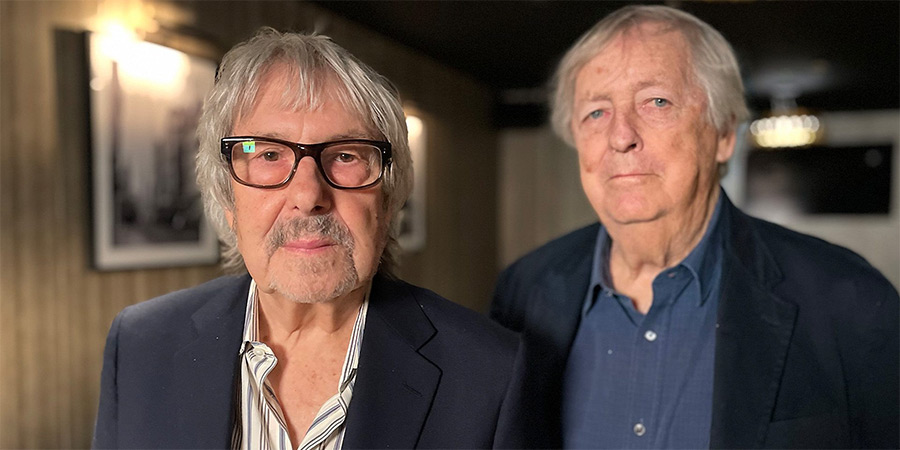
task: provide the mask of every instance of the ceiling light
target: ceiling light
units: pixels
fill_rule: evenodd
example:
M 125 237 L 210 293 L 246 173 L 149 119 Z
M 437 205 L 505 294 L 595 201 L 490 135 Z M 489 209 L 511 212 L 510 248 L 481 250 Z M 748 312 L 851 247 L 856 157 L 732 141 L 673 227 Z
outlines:
M 783 115 L 767 117 L 753 121 L 750 126 L 750 131 L 756 144 L 761 147 L 770 148 L 797 147 L 811 145 L 818 140 L 820 133 L 820 121 L 816 116 L 804 114 L 800 115 Z

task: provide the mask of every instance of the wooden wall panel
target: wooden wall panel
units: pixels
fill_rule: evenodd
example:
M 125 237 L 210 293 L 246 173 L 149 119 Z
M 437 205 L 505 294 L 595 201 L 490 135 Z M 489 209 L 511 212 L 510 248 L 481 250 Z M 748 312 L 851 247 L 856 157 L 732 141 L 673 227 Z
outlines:
M 195 285 L 221 274 L 216 266 L 109 272 L 98 272 L 90 269 L 88 180 L 84 136 L 87 118 L 78 107 L 79 96 L 87 95 L 79 81 L 56 71 L 74 56 L 58 49 L 57 29 L 83 31 L 91 27 L 102 4 L 95 1 L 0 1 L 0 266 L 0 448 L 83 448 L 89 446 L 96 407 L 103 343 L 111 320 L 123 307 L 177 289 Z M 430 288 L 472 308 L 485 310 L 496 272 L 496 185 L 496 133 L 489 125 L 491 93 L 476 82 L 398 44 L 303 2 L 196 1 L 154 4 L 157 11 L 226 48 L 250 35 L 257 26 L 268 25 L 281 29 L 323 31 L 398 84 L 404 98 L 424 113 L 429 126 L 427 248 L 404 258 L 401 273 L 405 279 Z M 108 0 L 118 8 L 138 1 Z

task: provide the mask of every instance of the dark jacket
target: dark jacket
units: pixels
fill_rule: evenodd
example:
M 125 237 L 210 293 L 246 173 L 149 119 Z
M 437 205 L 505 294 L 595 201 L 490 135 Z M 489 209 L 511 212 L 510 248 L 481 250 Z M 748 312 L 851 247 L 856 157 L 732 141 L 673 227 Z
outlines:
M 716 335 L 712 417 L 710 443 L 712 448 L 742 448 L 753 447 L 792 448 L 865 447 L 899 448 L 900 362 L 898 294 L 891 284 L 862 258 L 848 250 L 743 214 L 724 197 L 723 212 L 730 221 L 730 235 L 726 239 Z M 530 437 L 532 446 L 553 447 L 561 446 L 560 415 L 561 379 L 580 318 L 580 312 L 586 294 L 599 223 L 553 241 L 522 258 L 500 275 L 491 312 L 492 318 L 523 335 L 527 368 L 524 380 L 526 430 L 544 430 Z
M 518 401 L 513 369 L 518 347 L 518 337 L 480 315 L 418 287 L 377 276 L 373 284 L 353 396 L 348 413 L 343 448 L 478 448 L 519 446 L 512 433 L 509 412 Z M 126 308 L 114 320 L 107 341 L 102 375 L 100 403 L 93 443 L 94 448 L 229 448 L 234 422 L 236 383 L 240 383 L 239 355 L 250 277 L 223 277 L 194 288 L 176 292 Z

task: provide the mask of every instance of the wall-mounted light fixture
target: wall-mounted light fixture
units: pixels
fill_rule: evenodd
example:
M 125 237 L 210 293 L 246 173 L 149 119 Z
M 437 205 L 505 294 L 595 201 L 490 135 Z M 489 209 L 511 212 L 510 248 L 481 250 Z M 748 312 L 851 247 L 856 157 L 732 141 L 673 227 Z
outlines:
M 116 77 L 125 84 L 136 85 L 148 90 L 178 92 L 188 67 L 187 56 L 171 48 L 144 41 L 145 36 L 159 31 L 159 25 L 155 18 L 155 9 L 153 5 L 137 0 L 108 0 L 98 4 L 98 11 L 91 29 L 96 33 L 100 51 L 116 65 Z M 91 81 L 91 87 L 96 90 L 102 89 L 109 81 L 111 74 L 103 73 L 96 73 Z
M 412 107 L 405 107 L 406 121 L 411 156 L 413 161 L 414 185 L 410 196 L 400 213 L 400 227 L 398 240 L 402 248 L 407 251 L 418 251 L 424 249 L 426 242 L 426 195 L 425 191 L 427 179 L 427 167 L 426 163 L 427 151 L 427 129 L 426 123 Z
M 181 90 L 175 85 L 183 81 L 188 65 L 187 56 L 183 53 L 170 48 L 136 39 L 133 35 L 125 33 L 99 34 L 98 37 L 100 49 L 110 60 L 116 63 L 118 72 L 117 76 L 125 82 L 137 85 L 144 85 L 149 89 L 157 90 L 166 89 L 176 91 Z M 105 80 L 99 74 L 98 78 L 92 81 L 92 87 L 99 88 Z

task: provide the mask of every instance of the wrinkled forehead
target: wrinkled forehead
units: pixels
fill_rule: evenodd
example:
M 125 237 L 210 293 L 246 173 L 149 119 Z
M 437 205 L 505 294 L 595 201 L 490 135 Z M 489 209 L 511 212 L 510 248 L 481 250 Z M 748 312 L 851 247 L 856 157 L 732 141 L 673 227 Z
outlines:
M 659 22 L 640 22 L 622 29 L 610 35 L 606 41 L 599 44 L 591 57 L 586 60 L 575 74 L 576 96 L 583 77 L 589 73 L 602 71 L 619 82 L 623 77 L 638 84 L 666 84 L 676 80 L 696 89 L 700 87 L 695 75 L 690 45 L 682 31 L 670 24 Z
M 681 53 L 683 65 L 690 66 L 692 62 L 691 49 L 687 38 L 681 29 L 670 23 L 649 21 L 632 23 L 609 36 L 607 40 L 600 44 L 595 56 L 605 52 L 616 51 L 620 52 L 629 51 L 638 46 L 643 46 L 661 54 Z
M 262 68 L 244 87 L 240 93 L 233 116 L 232 126 L 251 113 L 261 102 L 264 92 L 268 90 L 281 93 L 276 106 L 284 110 L 305 112 L 318 110 L 326 103 L 337 103 L 370 132 L 375 136 L 381 135 L 364 106 L 351 91 L 347 84 L 341 82 L 339 75 L 324 67 L 302 69 L 294 65 L 277 62 Z

